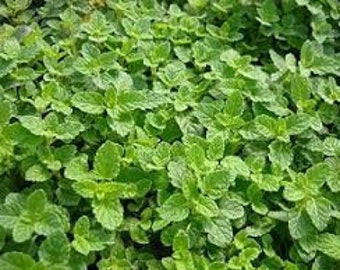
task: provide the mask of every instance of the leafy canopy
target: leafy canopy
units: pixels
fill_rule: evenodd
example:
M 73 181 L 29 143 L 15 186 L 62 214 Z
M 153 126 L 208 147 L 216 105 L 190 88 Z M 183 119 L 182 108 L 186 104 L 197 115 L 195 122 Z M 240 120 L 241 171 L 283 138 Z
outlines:
M 20 0 L 4 0 L 0 5 L 0 270 L 83 270 L 87 269 L 114 270 L 146 269 L 153 270 L 253 270 L 323 270 L 340 269 L 340 30 L 340 2 L 336 0 L 210 0 L 169 1 L 165 0 L 48 0 L 42 1 Z

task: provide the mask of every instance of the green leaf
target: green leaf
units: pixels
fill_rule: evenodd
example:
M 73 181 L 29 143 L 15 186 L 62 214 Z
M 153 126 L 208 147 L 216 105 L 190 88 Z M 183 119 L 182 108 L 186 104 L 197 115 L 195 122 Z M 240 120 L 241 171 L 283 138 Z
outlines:
M 305 77 L 300 76 L 302 75 L 294 75 L 296 76 L 292 76 L 291 83 L 291 94 L 293 99 L 297 101 L 301 101 L 308 100 L 310 97 L 310 87 L 308 79 Z
M 190 245 L 189 241 L 189 237 L 187 233 L 185 232 L 186 231 L 180 230 L 176 235 L 173 241 L 173 249 L 176 251 L 184 251 L 188 250 Z
M 35 261 L 28 255 L 24 253 L 15 251 L 14 251 L 3 254 L 0 258 L 0 267 L 1 269 L 12 270 L 34 270 L 35 268 Z
M 266 138 L 273 138 L 276 136 L 277 130 L 277 122 L 272 118 L 266 115 L 259 115 L 255 120 L 255 126 L 257 130 L 260 134 Z
M 202 9 L 207 5 L 209 1 L 207 0 L 190 0 L 188 1 L 191 6 L 197 9 Z
M 192 144 L 194 145 L 190 145 L 186 150 L 186 154 L 187 160 L 189 164 L 193 169 L 197 171 L 200 171 L 205 168 L 204 167 L 205 161 L 206 159 L 204 150 L 197 144 Z
M 119 200 L 115 199 L 107 198 L 105 198 L 100 200 L 98 199 L 93 200 L 93 201 L 92 205 L 94 214 L 97 221 L 105 228 L 111 230 L 116 230 L 118 226 L 122 223 L 123 219 L 123 208 Z
M 205 226 L 205 230 L 208 234 L 208 241 L 213 244 L 215 245 L 223 248 L 227 246 L 232 241 L 233 237 L 233 233 L 232 226 L 229 220 L 225 218 L 215 218 L 213 219 L 208 221 L 208 222 Z
M 287 144 L 283 142 L 277 141 L 273 141 L 269 146 L 270 151 L 269 156 L 270 161 L 275 164 L 277 164 L 283 168 L 285 169 L 289 167 L 291 164 L 293 160 L 293 152 L 291 151 L 291 147 Z
M 23 199 L 19 194 L 13 193 L 11 193 L 6 196 L 4 204 L 0 204 L 0 225 L 7 229 L 13 229 L 18 220 L 22 210 L 23 210 Z
M 229 171 L 229 173 L 233 174 L 236 176 L 240 175 L 246 177 L 248 177 L 250 173 L 248 166 L 246 164 L 240 157 L 236 156 L 227 156 L 222 160 L 221 164 L 225 170 Z
M 329 233 L 320 234 L 317 240 L 317 244 L 318 250 L 326 255 L 335 259 L 336 260 L 340 260 L 340 236 Z
M 314 234 L 315 230 L 311 222 L 311 221 L 305 212 L 305 211 L 298 209 L 294 209 L 289 213 L 289 217 L 288 226 L 290 234 L 293 239 L 299 239 L 304 237 L 308 237 L 310 234 Z
M 311 125 L 311 118 L 309 115 L 305 114 L 295 114 L 291 116 L 290 116 L 285 119 L 286 121 L 287 130 L 290 136 L 291 135 L 296 135 L 300 134 L 308 129 Z
M 278 9 L 274 2 L 270 0 L 264 0 L 261 5 L 261 8 L 258 9 L 258 13 L 259 13 L 261 19 L 264 23 L 268 23 L 268 24 L 276 22 L 280 20 L 280 18 L 278 14 Z
M 242 95 L 240 91 L 234 91 L 228 98 L 225 107 L 225 112 L 229 115 L 233 117 L 242 115 L 244 108 L 244 103 Z
M 210 173 L 204 177 L 201 181 L 202 188 L 201 186 L 201 188 L 203 192 L 207 194 L 214 199 L 222 197 L 228 190 L 229 186 L 231 185 L 234 180 L 234 179 L 233 175 L 228 172 L 229 171 L 217 171 Z
M 92 179 L 93 177 L 89 171 L 88 166 L 88 157 L 85 155 L 81 155 L 79 156 L 74 158 L 69 162 L 68 163 L 65 169 L 65 173 L 64 174 L 66 178 L 73 180 L 83 180 Z
M 105 179 L 109 179 L 107 180 L 114 178 L 119 174 L 120 168 L 120 163 L 121 155 L 118 146 L 114 143 L 110 141 L 107 141 L 99 147 L 96 153 L 94 164 L 94 169 L 100 178 Z
M 209 142 L 209 146 L 207 150 L 207 157 L 212 160 L 218 160 L 223 158 L 225 149 L 225 142 L 222 136 L 216 135 L 218 136 L 214 136 Z
M 14 225 L 13 232 L 13 240 L 18 243 L 21 243 L 26 241 L 29 240 L 34 232 L 34 225 L 32 221 L 28 221 L 30 222 L 28 223 L 23 219 L 22 218 Z
M 306 210 L 311 220 L 316 228 L 320 231 L 324 230 L 327 226 L 330 220 L 331 214 L 331 207 L 330 202 L 326 199 L 321 197 L 319 198 L 315 198 L 309 199 L 306 203 Z
M 161 206 L 158 211 L 161 218 L 167 221 L 179 222 L 187 218 L 189 214 L 189 211 L 188 204 L 185 198 L 182 194 L 178 193 L 170 196 Z
M 26 171 L 25 176 L 26 180 L 36 182 L 42 182 L 47 180 L 50 179 L 51 175 L 51 173 L 42 165 L 38 164 L 32 166 Z
M 329 174 L 327 179 L 327 183 L 332 192 L 339 192 L 340 190 L 340 181 L 338 181 L 338 178 L 340 174 L 340 160 L 337 158 L 329 158 L 325 161 L 328 166 L 329 170 Z
M 11 105 L 9 101 L 1 100 L 0 101 L 0 127 L 6 125 L 10 119 L 12 115 L 12 109 Z
M 76 193 L 77 193 L 83 197 L 86 198 L 94 198 L 96 193 L 97 183 L 93 181 L 89 180 L 83 180 L 73 184 L 72 186 Z
M 332 137 L 327 137 L 323 142 L 323 151 L 325 155 L 330 156 L 339 156 L 340 154 L 340 140 L 336 138 Z
M 322 45 L 315 41 L 306 40 L 303 44 L 301 50 L 301 63 L 304 68 L 309 69 L 318 74 L 325 74 L 329 73 L 339 75 L 339 69 L 338 60 L 335 56 L 324 54 L 324 50 Z
M 286 183 L 285 188 L 283 194 L 284 198 L 290 201 L 299 201 L 303 199 L 306 195 L 306 193 L 304 187 L 299 183 Z M 302 177 L 306 179 L 303 175 Z
M 47 203 L 47 197 L 45 191 L 44 191 L 41 189 L 37 190 L 36 190 L 29 195 L 27 199 L 26 209 L 30 211 L 31 213 L 35 213 L 37 211 L 35 210 L 39 208 L 43 211 Z
M 35 135 L 42 136 L 44 135 L 45 131 L 45 127 L 44 123 L 40 117 L 34 116 L 27 115 L 19 117 L 19 121 L 21 122 L 22 126 L 26 128 L 28 130 Z
M 309 181 L 309 184 L 314 187 L 317 188 L 318 188 L 322 187 L 329 177 L 329 172 L 330 170 L 327 164 L 325 163 L 319 163 L 315 165 L 307 170 L 306 175 Z
M 90 219 L 86 216 L 82 216 L 76 221 L 74 229 L 74 234 L 75 238 L 72 242 L 72 246 L 80 253 L 86 256 L 92 251 L 99 251 L 105 249 L 105 247 L 114 243 L 114 236 L 107 233 L 101 229 L 95 230 L 97 229 L 90 229 Z
M 227 199 L 226 200 L 225 198 L 221 200 L 219 204 L 220 211 L 222 216 L 229 220 L 233 220 L 242 218 L 245 214 L 245 210 L 242 205 L 235 200 Z
M 219 209 L 217 205 L 214 200 L 208 197 L 202 196 L 204 195 L 199 195 L 197 198 L 193 199 L 194 207 L 196 211 L 206 217 L 213 217 L 218 216 L 219 212 Z
M 72 104 L 77 108 L 84 112 L 91 114 L 99 114 L 103 113 L 105 108 L 104 105 L 104 99 L 102 95 L 98 92 L 78 92 L 72 96 Z
M 40 260 L 50 265 L 66 264 L 68 261 L 70 257 L 70 246 L 67 238 L 65 234 L 61 232 L 56 232 L 56 233 L 49 235 L 46 239 L 41 245 L 39 249 L 39 256 Z

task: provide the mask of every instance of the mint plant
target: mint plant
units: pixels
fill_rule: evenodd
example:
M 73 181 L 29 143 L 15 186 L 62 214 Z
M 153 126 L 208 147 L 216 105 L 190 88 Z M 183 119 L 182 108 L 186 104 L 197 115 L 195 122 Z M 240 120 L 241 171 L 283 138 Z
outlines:
M 0 3 L 0 269 L 9 270 L 129 270 L 133 269 L 160 270 L 279 270 L 328 270 L 340 268 L 340 28 L 340 2 L 335 0 L 190 0 L 186 1 L 148 0 L 44 0 L 5 0 Z

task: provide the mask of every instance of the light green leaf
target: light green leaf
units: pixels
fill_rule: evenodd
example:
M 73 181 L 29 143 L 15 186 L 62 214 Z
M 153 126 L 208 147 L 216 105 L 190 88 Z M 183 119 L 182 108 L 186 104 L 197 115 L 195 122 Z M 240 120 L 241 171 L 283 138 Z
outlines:
M 285 184 L 285 187 L 283 193 L 283 197 L 289 201 L 298 201 L 303 199 L 306 195 L 305 188 L 301 184 L 296 181 L 297 182 L 289 182 Z M 304 176 L 297 176 L 304 178 L 304 181 L 306 181 L 306 177 Z
M 185 231 L 181 230 L 175 235 L 174 241 L 173 239 L 173 249 L 176 251 L 184 251 L 188 250 L 190 245 L 189 238 L 188 234 Z
M 71 100 L 73 105 L 82 111 L 91 114 L 99 114 L 103 113 L 104 109 L 105 109 L 103 96 L 98 92 L 79 92 L 73 95 Z
M 34 225 L 32 221 L 30 219 L 27 223 L 22 217 L 14 226 L 12 234 L 13 234 L 13 240 L 16 242 L 21 243 L 26 241 L 30 239 L 31 238 L 34 231 Z
M 242 218 L 245 214 L 245 211 L 242 205 L 236 201 L 235 200 L 227 199 L 222 199 L 219 204 L 220 211 L 222 216 L 227 219 L 232 220 L 238 219 Z
M 65 169 L 65 173 L 64 174 L 66 178 L 73 180 L 83 180 L 92 179 L 93 175 L 89 172 L 88 165 L 88 157 L 84 154 L 79 156 L 72 159 L 67 165 Z
M 98 199 L 93 200 L 92 207 L 93 205 L 93 210 L 96 220 L 100 223 L 101 223 L 104 228 L 111 230 L 115 230 L 122 223 L 123 219 L 123 208 L 118 199 L 105 198 L 100 200 Z
M 255 126 L 258 132 L 263 136 L 267 138 L 272 138 L 276 136 L 277 130 L 277 123 L 275 119 L 270 117 L 266 115 L 261 115 L 255 118 Z
M 335 259 L 336 260 L 340 260 L 340 236 L 328 233 L 324 233 L 326 234 L 321 234 L 318 238 L 317 244 L 318 248 L 318 250 L 326 255 Z
M 308 237 L 310 234 L 314 234 L 315 230 L 310 219 L 305 211 L 295 208 L 289 212 L 289 217 L 288 226 L 290 234 L 293 239 L 299 239 L 304 237 Z
M 216 135 L 218 136 L 214 136 L 209 142 L 209 146 L 207 150 L 207 157 L 212 160 L 218 160 L 222 158 L 223 158 L 225 149 L 225 142 L 222 136 L 220 135 Z
M 209 174 L 203 177 L 201 181 L 202 191 L 207 194 L 214 199 L 222 197 L 228 190 L 229 186 L 231 185 L 234 180 L 234 176 L 227 171 L 223 170 L 221 171 L 216 171 Z
M 192 145 L 191 145 L 187 148 L 186 149 L 186 154 L 187 160 L 190 166 L 196 171 L 200 171 L 204 169 L 206 167 L 204 166 L 206 159 L 204 149 L 197 144 L 196 143 Z
M 340 154 L 340 140 L 334 137 L 327 137 L 323 142 L 323 151 L 325 155 L 330 156 L 339 156 Z
M 51 174 L 44 166 L 40 164 L 37 164 L 32 166 L 26 171 L 25 176 L 26 180 L 36 182 L 42 182 L 47 180 L 50 179 L 51 175 Z
M 205 230 L 208 234 L 208 241 L 213 244 L 220 247 L 225 247 L 232 241 L 233 237 L 233 232 L 231 224 L 229 220 L 225 218 L 215 218 L 213 219 L 208 221 L 208 222 L 205 226 Z
M 164 202 L 159 209 L 159 214 L 161 218 L 167 221 L 179 222 L 187 218 L 189 214 L 189 211 L 188 204 L 185 198 L 181 193 L 177 193 L 172 195 Z
M 294 75 L 296 76 L 292 76 L 291 83 L 291 94 L 293 99 L 298 101 L 302 101 L 307 100 L 310 98 L 310 87 L 308 79 L 305 77 L 300 76 L 302 75 Z
M 104 249 L 108 245 L 112 245 L 114 242 L 114 235 L 107 233 L 101 229 L 99 230 L 90 230 L 90 219 L 86 216 L 81 216 L 76 222 L 74 229 L 74 238 L 75 238 L 72 242 L 72 246 L 80 253 L 86 256 L 92 251 L 99 251 Z
M 295 114 L 286 118 L 285 120 L 288 133 L 290 134 L 288 135 L 297 135 L 307 130 L 311 125 L 311 117 L 310 115 L 301 113 L 302 114 Z
M 252 176 L 251 174 L 251 179 L 257 184 L 260 189 L 266 191 L 271 192 L 275 192 L 279 190 L 280 189 L 282 177 L 270 174 L 253 174 Z
M 246 164 L 240 157 L 236 156 L 227 156 L 222 160 L 221 164 L 223 168 L 236 176 L 240 175 L 246 177 L 248 177 L 250 173 L 248 166 Z
M 120 161 L 121 155 L 118 146 L 114 143 L 110 141 L 106 141 L 105 143 L 100 146 L 96 153 L 94 164 L 94 169 L 100 178 L 105 179 L 109 179 L 107 180 L 114 178 L 119 174 L 120 168 Z
M 313 198 L 309 199 L 306 203 L 306 210 L 311 220 L 316 228 L 320 231 L 324 230 L 327 226 L 329 222 L 331 214 L 331 207 L 330 202 L 326 199 L 321 197 L 319 198 Z
M 269 146 L 270 151 L 269 156 L 269 158 L 272 163 L 280 165 L 283 168 L 288 168 L 291 164 L 293 160 L 293 153 L 290 146 L 286 143 L 278 141 L 273 141 Z
M 95 197 L 97 184 L 96 182 L 89 180 L 81 180 L 83 181 L 79 181 L 73 184 L 72 186 L 76 193 L 77 193 L 83 197 L 86 198 L 93 198 Z
M 45 126 L 43 121 L 40 117 L 28 115 L 23 116 L 19 117 L 19 120 L 23 127 L 24 127 L 32 133 L 36 135 L 43 136 L 45 132 Z
M 218 216 L 219 212 L 219 209 L 217 205 L 214 200 L 208 197 L 202 196 L 204 195 L 199 195 L 197 198 L 193 199 L 194 207 L 196 211 L 206 217 L 213 217 Z
M 327 183 L 332 192 L 339 192 L 340 190 L 340 183 L 339 179 L 340 173 L 340 160 L 337 158 L 329 158 L 325 161 L 329 168 L 329 176 L 327 180 Z
M 0 205 L 0 225 L 7 229 L 13 229 L 18 220 L 22 210 L 23 210 L 23 201 L 22 197 L 18 194 L 14 193 L 11 193 L 7 195 L 4 203 Z

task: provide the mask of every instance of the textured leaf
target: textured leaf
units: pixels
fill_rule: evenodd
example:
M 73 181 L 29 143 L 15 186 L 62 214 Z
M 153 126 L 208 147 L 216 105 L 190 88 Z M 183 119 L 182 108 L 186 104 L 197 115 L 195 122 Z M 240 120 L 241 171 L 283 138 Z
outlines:
M 258 132 L 263 136 L 267 138 L 274 138 L 277 132 L 277 122 L 272 118 L 266 115 L 259 115 L 255 120 L 255 125 Z
M 311 220 L 317 229 L 320 231 L 324 230 L 327 226 L 329 222 L 331 213 L 331 209 L 330 204 L 326 199 L 322 198 L 319 198 L 315 199 L 311 199 L 307 201 L 306 206 L 306 210 Z
M 307 215 L 308 214 L 303 211 L 304 210 L 294 209 L 289 213 L 289 218 L 288 225 L 290 234 L 293 239 L 299 239 L 304 237 L 308 237 L 308 235 L 313 234 L 315 230 L 314 229 L 311 221 Z
M 231 224 L 229 220 L 224 218 L 214 218 L 208 222 L 205 229 L 208 234 L 208 238 L 209 242 L 215 245 L 220 247 L 224 247 L 232 241 L 233 237 L 233 232 Z
M 236 156 L 227 156 L 222 160 L 222 164 L 223 168 L 224 168 L 231 173 L 237 175 L 235 176 L 240 175 L 246 177 L 248 177 L 250 173 L 247 165 L 246 164 L 240 157 Z
M 283 168 L 288 168 L 292 162 L 293 160 L 293 153 L 289 145 L 285 143 L 278 141 L 273 141 L 269 146 L 270 151 L 269 156 L 269 160 L 270 158 L 271 162 L 279 165 Z
M 103 113 L 104 109 L 104 100 L 102 95 L 98 92 L 79 92 L 72 96 L 72 104 L 79 109 L 87 113 L 94 114 L 99 114 Z
M 93 211 L 97 221 L 102 224 L 103 227 L 110 230 L 115 230 L 122 223 L 123 219 L 123 209 L 118 199 L 110 199 L 104 198 L 106 199 L 99 200 L 97 199 L 93 201 Z
M 187 202 L 185 198 L 182 194 L 178 193 L 170 196 L 159 209 L 159 213 L 161 218 L 168 221 L 172 221 L 177 222 L 183 220 L 187 218 L 189 214 L 189 210 L 187 204 Z
M 10 119 L 12 114 L 12 110 L 10 102 L 6 101 L 0 101 L 0 127 L 6 124 L 7 124 Z
M 311 185 L 316 186 L 314 187 L 319 188 L 328 180 L 329 176 L 329 167 L 324 163 L 321 163 L 317 164 L 307 170 L 306 175 L 309 180 L 310 184 Z
M 189 242 L 189 238 L 186 232 L 182 230 L 180 230 L 176 235 L 173 242 L 173 246 L 175 251 L 186 251 L 189 247 L 190 243 Z
M 42 182 L 48 180 L 51 176 L 51 175 L 48 170 L 41 165 L 34 165 L 31 167 L 26 171 L 25 178 L 30 181 L 38 182 Z
M 12 251 L 14 252 L 10 252 L 6 253 L 0 257 L 0 267 L 1 269 L 12 270 L 32 270 L 34 269 L 35 261 L 28 255 L 24 253 L 20 252 Z
M 225 110 L 227 114 L 233 117 L 236 116 L 240 116 L 243 112 L 244 108 L 244 104 L 242 94 L 238 91 L 236 91 L 232 93 L 227 100 L 225 107 Z
M 217 205 L 214 200 L 211 199 L 211 198 L 200 195 L 197 199 L 194 199 L 194 204 L 196 211 L 206 217 L 214 217 L 218 215 L 219 213 L 219 209 Z
M 120 153 L 118 148 L 116 144 L 110 141 L 106 142 L 100 146 L 96 153 L 94 165 L 94 168 L 96 172 L 100 177 L 101 178 L 106 179 L 110 179 L 114 178 L 118 175 L 120 168 Z
M 52 265 L 66 263 L 68 262 L 70 255 L 70 246 L 67 238 L 66 235 L 60 232 L 55 232 L 57 233 L 52 234 L 49 236 L 47 238 L 41 245 L 39 251 L 39 256 L 41 260 L 47 263 Z
M 337 260 L 340 260 L 340 236 L 328 233 L 324 233 L 326 234 L 321 234 L 318 238 L 317 244 L 318 248 L 319 251 Z

